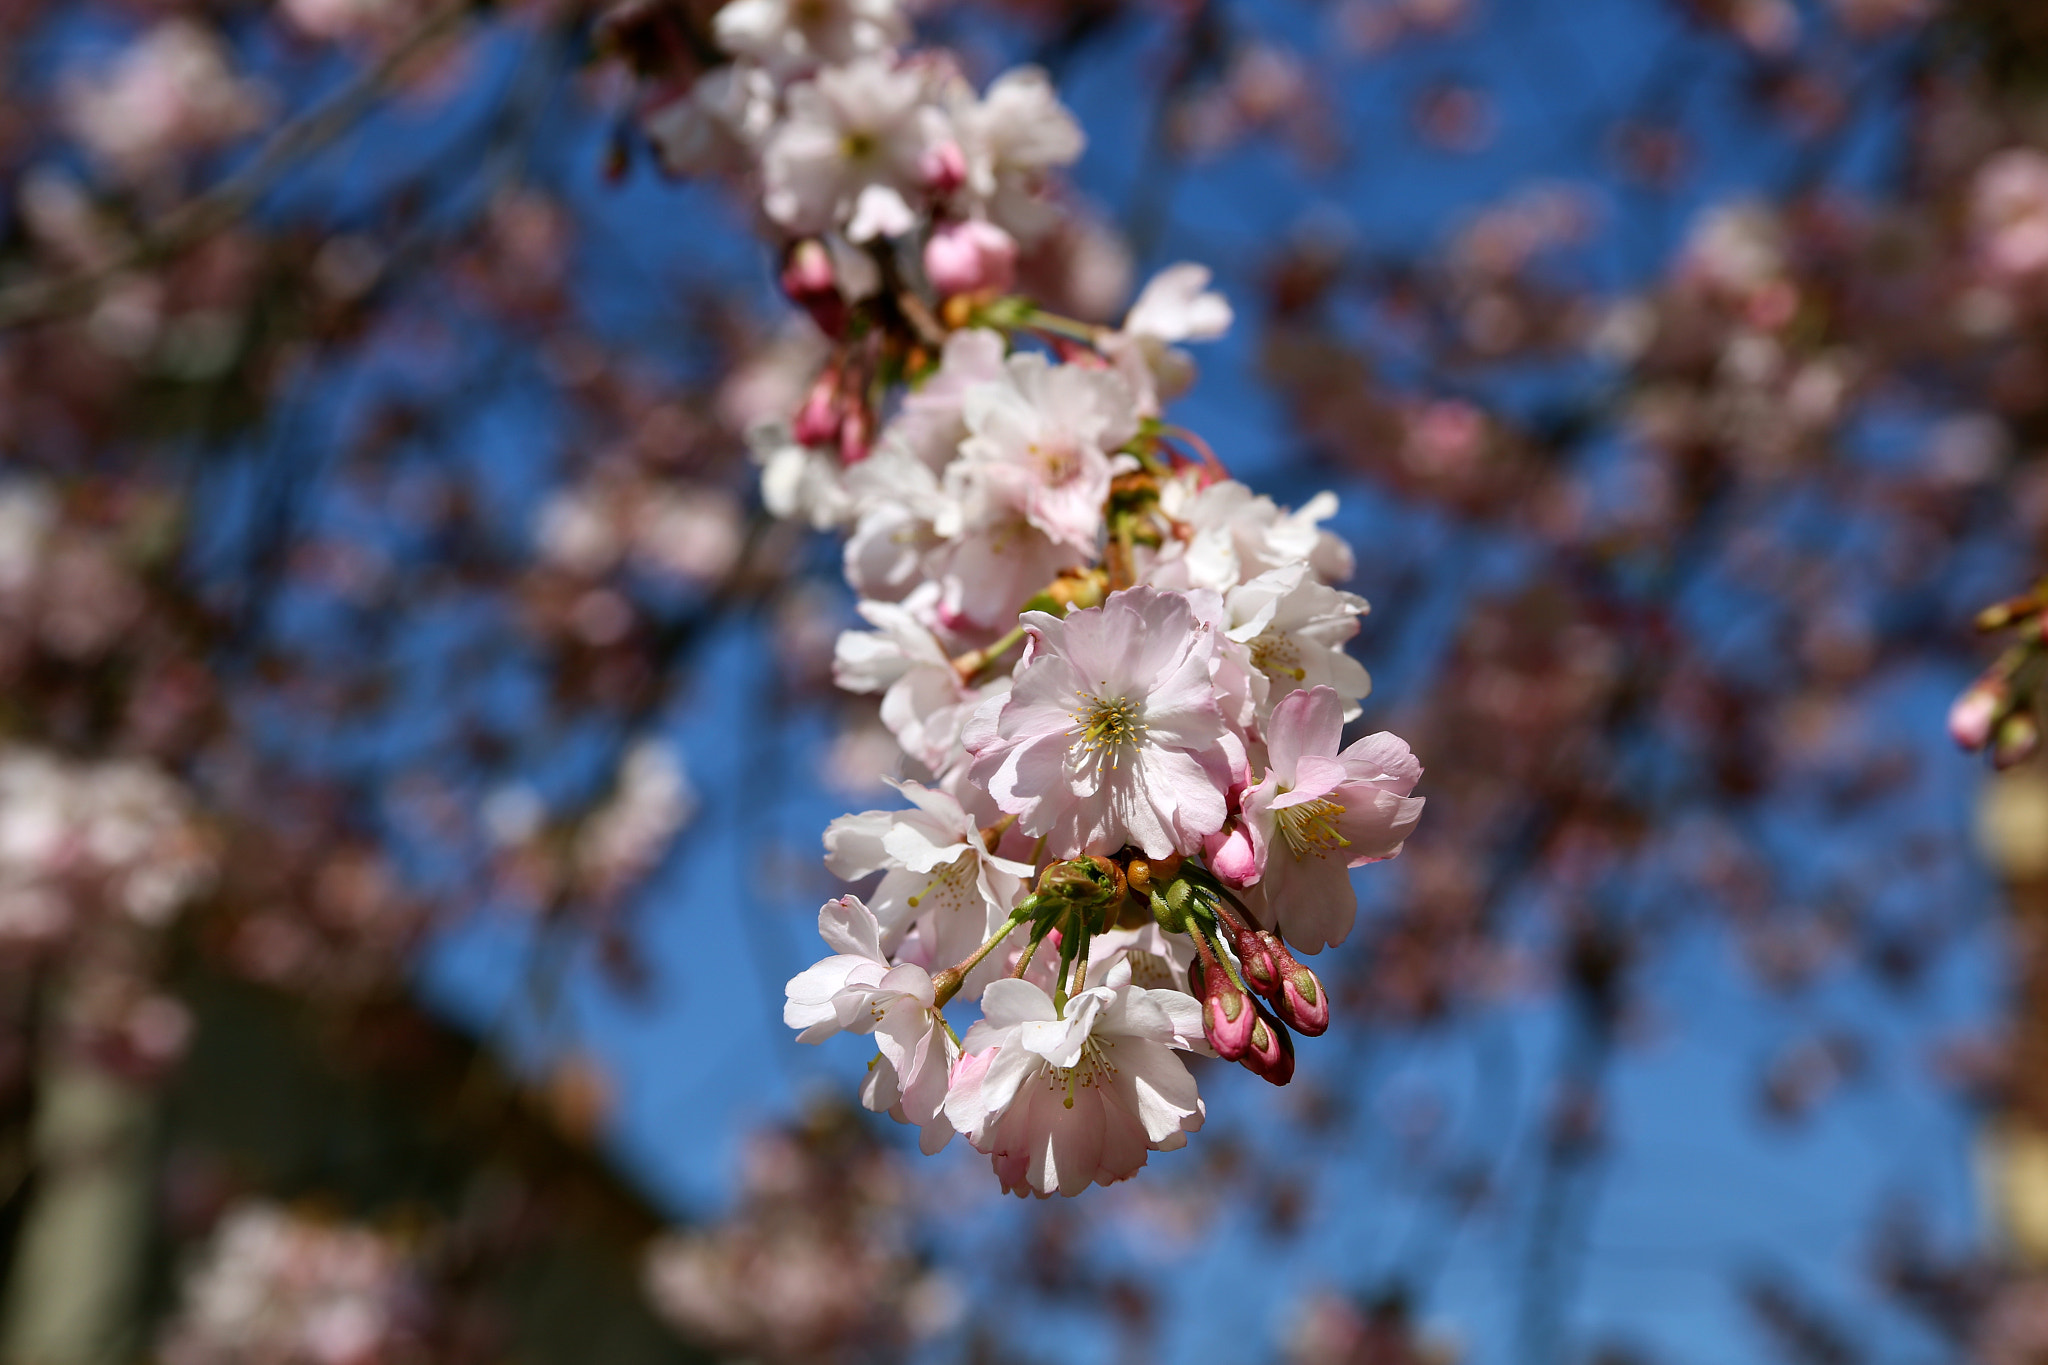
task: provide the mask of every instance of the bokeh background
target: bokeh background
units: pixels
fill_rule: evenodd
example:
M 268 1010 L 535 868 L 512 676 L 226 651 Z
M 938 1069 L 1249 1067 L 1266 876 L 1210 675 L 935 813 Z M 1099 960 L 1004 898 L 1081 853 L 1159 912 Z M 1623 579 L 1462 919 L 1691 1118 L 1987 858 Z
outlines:
M 1250 484 L 1291 505 L 1334 488 L 1372 613 L 1353 649 L 1375 674 L 1365 720 L 1414 744 L 1430 807 L 1400 860 L 1361 873 L 1361 929 L 1317 964 L 1341 1006 L 1285 1091 L 1211 1066 L 1208 1127 L 1129 1184 L 1071 1200 L 1008 1202 L 963 1143 L 932 1159 L 853 1104 L 860 1045 L 798 1046 L 780 1023 L 783 980 L 813 959 L 826 821 L 895 801 L 873 702 L 832 690 L 831 642 L 854 621 L 831 541 L 761 513 L 743 432 L 796 403 L 820 354 L 732 186 L 664 175 L 622 54 L 664 25 L 702 32 L 710 1 L 9 0 L 0 28 L 0 1358 L 40 1365 L 647 1361 L 1285 1362 L 1289 1365 L 1839 1365 L 2048 1359 L 2048 773 L 1957 752 L 1947 709 L 1998 648 L 1969 629 L 1977 608 L 2028 587 L 2048 521 L 2048 25 L 2034 0 L 963 0 L 919 8 L 918 31 L 983 79 L 1022 61 L 1046 66 L 1090 137 L 1068 190 L 1084 223 L 1027 268 L 1073 313 L 1112 320 L 1152 269 L 1205 262 L 1238 314 L 1174 413 Z

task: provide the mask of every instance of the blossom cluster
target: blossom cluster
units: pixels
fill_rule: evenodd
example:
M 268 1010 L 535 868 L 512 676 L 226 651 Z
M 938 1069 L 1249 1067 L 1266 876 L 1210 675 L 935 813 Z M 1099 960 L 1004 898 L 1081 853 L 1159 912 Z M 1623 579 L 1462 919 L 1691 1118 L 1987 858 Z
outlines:
M 714 37 L 731 59 L 651 98 L 647 126 L 671 168 L 728 172 L 757 194 L 765 226 L 783 245 L 783 286 L 830 342 L 819 371 L 789 416 L 752 433 L 769 510 L 847 534 L 843 568 L 866 627 L 839 638 L 833 673 L 843 689 L 873 695 L 902 755 L 897 787 L 910 806 L 837 819 L 825 835 L 828 867 L 848 880 L 880 876 L 870 893 L 828 901 L 818 923 L 832 954 L 788 983 L 785 1019 L 807 1042 L 850 1031 L 876 1042 L 862 1102 L 919 1128 L 927 1152 L 960 1135 L 990 1159 L 1006 1191 L 1067 1194 L 1130 1177 L 1154 1151 L 1181 1147 L 1206 1113 L 1181 1053 L 1223 1056 L 1283 1085 L 1294 1071 L 1292 1035 L 1324 1032 L 1331 1012 L 1321 981 L 1297 959 L 1344 940 L 1357 910 L 1349 869 L 1397 854 L 1420 814 L 1419 765 L 1403 741 L 1386 732 L 1342 743 L 1371 681 L 1346 649 L 1367 603 L 1335 586 L 1352 573 L 1351 549 L 1321 525 L 1337 508 L 1330 493 L 1290 511 L 1233 479 L 1200 438 L 1164 421 L 1161 407 L 1193 378 L 1183 344 L 1222 336 L 1233 314 L 1201 265 L 1178 264 L 1154 278 L 1114 329 L 1055 314 L 1015 289 L 1020 250 L 1057 231 L 1064 209 L 1055 173 L 1081 152 L 1081 132 L 1041 71 L 1011 71 L 977 96 L 944 53 L 896 51 L 908 28 L 889 0 L 734 0 L 715 15 Z M 957 999 L 978 1002 L 981 1017 L 961 1037 L 943 1013 Z
M 885 1343 L 899 1359 L 918 1343 L 951 1326 L 959 1311 L 960 1290 L 947 1276 L 925 1264 L 911 1245 L 908 1191 L 898 1156 L 849 1110 L 833 1106 L 813 1111 L 800 1124 L 750 1135 L 744 1150 L 739 1207 L 717 1226 L 668 1232 L 648 1245 L 643 1270 L 650 1301 L 663 1319 L 699 1344 L 776 1364 L 862 1358 L 860 1344 Z
M 158 1357 L 168 1365 L 353 1365 L 423 1359 L 417 1334 L 423 1301 L 409 1256 L 396 1240 L 361 1226 L 328 1224 L 259 1200 L 230 1209 L 183 1285 L 183 1306 L 165 1330 Z

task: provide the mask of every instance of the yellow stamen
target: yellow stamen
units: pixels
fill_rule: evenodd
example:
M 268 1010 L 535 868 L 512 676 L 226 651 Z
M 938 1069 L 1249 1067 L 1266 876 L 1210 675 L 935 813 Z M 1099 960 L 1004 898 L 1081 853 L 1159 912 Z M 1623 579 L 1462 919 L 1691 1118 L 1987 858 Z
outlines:
M 1310 855 L 1325 856 L 1350 844 L 1338 831 L 1335 821 L 1345 812 L 1345 807 L 1327 799 L 1317 799 L 1274 811 L 1276 822 L 1290 850 L 1297 859 Z

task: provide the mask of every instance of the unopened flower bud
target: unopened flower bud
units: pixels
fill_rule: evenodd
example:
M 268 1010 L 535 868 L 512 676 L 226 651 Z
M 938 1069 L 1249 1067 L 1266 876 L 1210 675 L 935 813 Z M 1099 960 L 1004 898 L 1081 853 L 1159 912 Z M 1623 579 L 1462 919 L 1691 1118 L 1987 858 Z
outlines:
M 1992 745 L 1992 757 L 1995 768 L 2004 769 L 2013 766 L 2032 756 L 2040 748 L 2042 736 L 2039 724 L 2031 711 L 2022 709 L 2007 716 L 1998 725 Z
M 804 309 L 827 336 L 838 337 L 844 332 L 847 310 L 828 249 L 817 239 L 803 239 L 790 249 L 781 278 L 782 288 L 791 301 Z
M 1253 1043 L 1253 1033 L 1259 1017 L 1253 1002 L 1224 972 L 1204 973 L 1204 984 L 1209 988 L 1204 1004 L 1204 1033 L 1220 1057 L 1234 1061 L 1245 1059 Z
M 926 274 L 934 289 L 943 296 L 1007 293 L 1014 282 L 1017 247 L 1013 238 L 999 226 L 978 219 L 944 225 L 933 232 L 926 244 L 923 257 Z
M 1247 1068 L 1275 1085 L 1287 1085 L 1291 1080 L 1296 1065 L 1292 1039 L 1285 1025 L 1262 1009 L 1256 1009 L 1248 1047 L 1241 1061 Z
M 2006 708 L 2010 698 L 2010 688 L 2001 680 L 1985 676 L 1979 679 L 1956 698 L 1949 711 L 1948 728 L 1954 742 L 1966 751 L 1978 751 L 1987 743 L 2000 712 Z
M 1276 1000 L 1281 986 L 1279 962 L 1271 953 L 1265 941 L 1273 936 L 1246 930 L 1234 936 L 1234 945 L 1246 985 L 1254 992 L 1270 1000 Z
M 948 195 L 959 189 L 965 182 L 968 169 L 964 153 L 956 141 L 947 139 L 930 147 L 921 154 L 918 161 L 919 175 L 928 189 L 936 195 Z
M 792 421 L 792 437 L 805 446 L 828 446 L 836 443 L 841 423 L 840 378 L 837 368 L 827 368 L 816 380 Z
M 1261 868 L 1247 827 L 1238 817 L 1232 817 L 1219 832 L 1205 837 L 1204 846 L 1208 868 L 1217 879 L 1234 887 L 1248 886 L 1259 879 Z
M 1288 1025 L 1306 1036 L 1319 1036 L 1327 1030 L 1331 1016 L 1328 996 L 1316 974 L 1297 960 L 1278 939 L 1268 934 L 1261 934 L 1261 938 L 1272 938 L 1280 987 L 1275 1003 L 1278 1012 Z

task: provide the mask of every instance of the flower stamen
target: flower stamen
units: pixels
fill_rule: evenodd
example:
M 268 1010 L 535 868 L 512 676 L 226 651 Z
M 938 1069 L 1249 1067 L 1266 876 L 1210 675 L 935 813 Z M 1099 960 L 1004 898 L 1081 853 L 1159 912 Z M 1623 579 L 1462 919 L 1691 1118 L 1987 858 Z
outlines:
M 1339 833 L 1335 821 L 1345 812 L 1345 807 L 1327 799 L 1318 799 L 1274 811 L 1276 822 L 1290 850 L 1297 859 L 1310 855 L 1325 856 L 1341 848 L 1350 847 L 1350 841 Z
M 1119 768 L 1122 752 L 1140 746 L 1147 728 L 1142 716 L 1142 703 L 1128 698 L 1105 699 L 1091 693 L 1081 693 L 1083 708 L 1072 713 L 1076 725 L 1067 733 L 1077 737 L 1077 745 L 1099 767 L 1106 755 L 1112 768 Z

